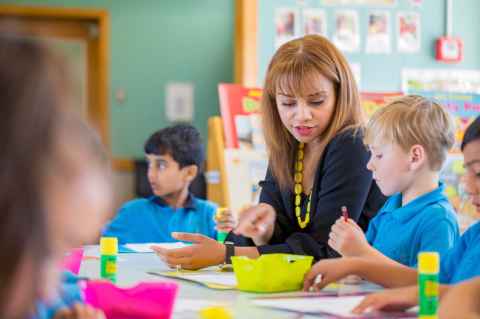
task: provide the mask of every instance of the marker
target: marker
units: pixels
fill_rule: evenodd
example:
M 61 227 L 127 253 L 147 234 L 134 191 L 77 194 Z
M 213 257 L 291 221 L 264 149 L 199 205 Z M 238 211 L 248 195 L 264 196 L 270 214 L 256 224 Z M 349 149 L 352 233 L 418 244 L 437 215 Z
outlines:
M 347 207 L 346 206 L 342 206 L 341 209 L 343 217 L 345 222 L 348 222 L 348 217 L 349 219 Z

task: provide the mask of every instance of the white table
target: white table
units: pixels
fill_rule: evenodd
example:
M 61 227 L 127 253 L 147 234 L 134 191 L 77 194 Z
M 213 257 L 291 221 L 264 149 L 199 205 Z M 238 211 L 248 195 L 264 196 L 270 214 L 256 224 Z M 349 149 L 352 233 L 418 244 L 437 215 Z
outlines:
M 147 271 L 157 270 L 158 271 L 167 271 L 172 270 L 153 253 L 130 253 L 128 254 L 119 254 L 117 261 L 117 285 L 125 287 L 131 286 L 143 281 L 175 281 L 179 286 L 179 293 L 175 304 L 174 313 L 172 318 L 176 319 L 189 318 L 200 318 L 199 313 L 200 308 L 207 306 L 220 305 L 226 305 L 233 315 L 234 318 L 246 318 L 250 319 L 259 318 L 278 319 L 309 318 L 320 318 L 317 316 L 304 316 L 300 314 L 259 307 L 252 304 L 251 298 L 261 296 L 260 294 L 246 293 L 234 290 L 213 290 L 200 285 L 181 280 L 176 280 L 164 277 L 148 274 Z M 80 276 L 96 279 L 100 278 L 99 272 L 100 268 L 100 262 L 98 258 L 87 258 L 82 263 L 80 271 Z M 99 256 L 98 246 L 86 246 L 84 256 Z
M 235 318 L 247 318 L 251 319 L 256 318 L 300 318 L 298 314 L 284 312 L 253 306 L 248 298 L 260 295 L 245 293 L 234 290 L 229 290 L 223 291 L 210 289 L 197 284 L 148 274 L 147 272 L 152 270 L 165 271 L 171 270 L 166 264 L 161 261 L 159 257 L 151 253 L 131 253 L 127 254 L 119 254 L 117 261 L 117 285 L 127 287 L 143 281 L 175 281 L 179 286 L 179 293 L 176 302 L 174 313 L 172 318 L 200 318 L 198 311 L 185 311 L 183 307 L 190 307 L 191 304 L 195 308 L 204 305 L 203 301 L 207 301 L 211 305 L 221 305 L 226 304 L 231 311 Z M 80 270 L 80 276 L 96 279 L 100 278 L 100 261 L 97 259 L 88 258 L 82 262 Z M 98 250 L 98 246 L 86 246 L 84 256 L 99 256 Z

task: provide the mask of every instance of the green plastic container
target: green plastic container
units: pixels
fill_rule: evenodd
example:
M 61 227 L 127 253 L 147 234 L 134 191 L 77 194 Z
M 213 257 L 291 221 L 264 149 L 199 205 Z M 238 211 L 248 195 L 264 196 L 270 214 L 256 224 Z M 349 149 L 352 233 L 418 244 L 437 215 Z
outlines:
M 242 291 L 264 293 L 293 291 L 302 289 L 305 275 L 311 267 L 313 257 L 309 256 L 294 255 L 288 254 L 265 254 L 256 259 L 252 259 L 242 256 L 235 256 L 231 258 L 233 267 L 237 281 L 237 288 Z

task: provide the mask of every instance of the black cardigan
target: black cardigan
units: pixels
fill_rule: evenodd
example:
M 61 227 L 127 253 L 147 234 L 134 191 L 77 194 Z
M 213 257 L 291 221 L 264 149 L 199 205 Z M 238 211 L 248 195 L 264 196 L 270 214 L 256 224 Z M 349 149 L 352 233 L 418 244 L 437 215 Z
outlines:
M 369 159 L 369 154 L 363 143 L 361 134 L 352 130 L 345 130 L 333 138 L 326 146 L 318 165 L 312 191 L 310 221 L 306 228 L 300 229 L 294 211 L 294 195 L 291 189 L 281 191 L 269 168 L 264 181 L 260 182 L 261 189 L 260 202 L 269 204 L 276 210 L 276 219 L 273 236 L 267 245 L 258 246 L 259 254 L 276 253 L 289 253 L 314 256 L 315 260 L 339 256 L 336 252 L 327 245 L 330 228 L 341 215 L 341 206 L 347 206 L 350 217 L 358 222 L 365 231 L 369 221 L 383 205 L 385 198 L 381 193 L 372 178 L 371 172 L 367 170 L 366 165 Z M 239 246 L 254 246 L 253 240 L 230 233 L 227 240 L 232 241 Z M 303 195 L 302 200 L 302 221 L 305 217 L 307 196 Z

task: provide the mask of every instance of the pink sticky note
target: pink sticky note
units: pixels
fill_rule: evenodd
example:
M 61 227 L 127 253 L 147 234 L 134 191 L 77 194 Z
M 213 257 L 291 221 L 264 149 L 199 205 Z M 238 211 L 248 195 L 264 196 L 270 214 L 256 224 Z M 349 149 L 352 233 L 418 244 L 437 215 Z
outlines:
M 84 251 L 83 248 L 76 248 L 71 250 L 68 254 L 66 254 L 61 264 L 62 269 L 64 269 L 68 270 L 77 275 L 78 275 L 80 268 Z

